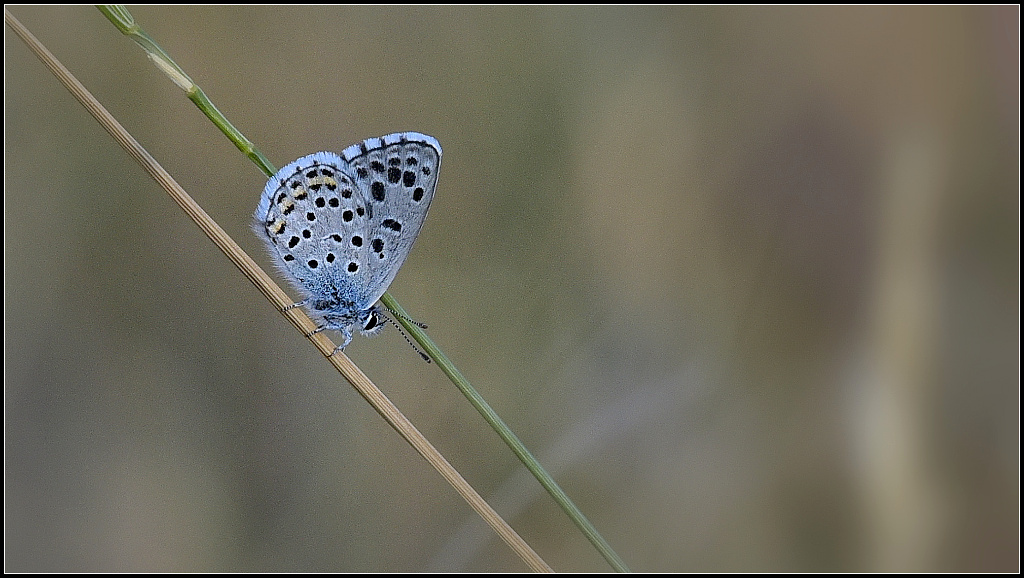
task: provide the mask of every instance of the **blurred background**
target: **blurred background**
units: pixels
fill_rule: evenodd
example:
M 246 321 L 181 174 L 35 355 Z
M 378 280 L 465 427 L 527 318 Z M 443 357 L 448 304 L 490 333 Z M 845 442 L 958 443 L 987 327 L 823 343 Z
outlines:
M 445 148 L 439 187 L 423 232 L 391 290 L 546 465 L 634 571 L 1015 571 L 1019 569 L 1019 6 L 899 8 L 133 7 L 134 16 L 277 167 L 318 149 L 337 151 L 366 138 L 409 129 L 436 136 Z M 525 566 L 266 301 L 5 27 L 5 570 L 15 571 L 521 571 Z M 249 222 L 266 180 L 95 7 L 10 8 L 259 263 L 272 267 Z M 347 352 L 555 570 L 607 571 L 601 558 L 445 378 L 390 329 L 372 340 L 357 336 Z

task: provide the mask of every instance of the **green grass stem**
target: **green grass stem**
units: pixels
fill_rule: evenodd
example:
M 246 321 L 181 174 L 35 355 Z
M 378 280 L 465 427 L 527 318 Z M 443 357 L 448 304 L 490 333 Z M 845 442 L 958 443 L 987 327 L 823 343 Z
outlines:
M 478 411 L 605 559 L 617 572 L 629 572 L 628 567 L 553 478 L 426 333 L 423 329 L 410 322 L 404 310 L 388 292 L 380 299 L 384 305 L 396 314 L 396 319 Z M 251 160 L 270 178 L 277 170 L 250 141 L 228 121 L 201 89 L 147 33 L 136 22 L 128 10 L 122 5 L 100 5 L 99 9 L 122 33 L 128 36 L 143 48 L 151 60 L 177 85 L 185 91 L 191 101 Z

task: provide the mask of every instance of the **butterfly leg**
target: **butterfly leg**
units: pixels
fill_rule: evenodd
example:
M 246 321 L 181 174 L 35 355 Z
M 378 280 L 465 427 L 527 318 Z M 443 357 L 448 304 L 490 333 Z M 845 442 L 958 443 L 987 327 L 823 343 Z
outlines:
M 349 328 L 344 326 L 333 326 L 325 324 L 318 327 L 312 331 L 306 334 L 306 338 L 310 338 L 314 335 L 329 329 L 337 331 L 342 334 L 342 345 L 336 346 L 331 355 L 343 350 L 352 341 L 352 334 Z
M 332 355 L 341 351 L 351 342 L 352 338 L 352 334 L 350 330 L 346 327 L 336 329 L 342 334 L 343 338 L 342 344 L 335 347 L 331 354 Z
M 305 300 L 298 302 L 292 304 L 283 308 L 281 311 L 284 312 L 291 310 L 295 308 L 307 305 L 310 301 L 310 299 L 305 299 Z

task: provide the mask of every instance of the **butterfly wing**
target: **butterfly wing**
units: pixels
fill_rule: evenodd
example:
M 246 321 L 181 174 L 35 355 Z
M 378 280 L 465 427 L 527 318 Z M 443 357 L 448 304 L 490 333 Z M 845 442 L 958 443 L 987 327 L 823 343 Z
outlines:
M 366 276 L 356 290 L 356 307 L 361 310 L 371 307 L 387 290 L 410 251 L 420 231 L 434 194 L 441 160 L 441 148 L 437 140 L 430 136 L 407 131 L 367 140 L 343 150 L 341 156 L 347 163 L 358 190 L 362 192 L 366 211 L 366 232 L 360 266 L 366 268 Z
M 364 198 L 345 161 L 335 153 L 321 152 L 300 158 L 284 167 L 268 181 L 255 214 L 256 228 L 266 240 L 279 266 L 307 296 L 340 304 L 355 302 L 364 292 L 361 288 L 367 283 L 369 271 L 361 265 L 367 261 L 368 249 L 362 239 L 367 237 L 370 223 Z M 343 304 L 341 313 L 355 314 L 355 307 L 348 309 Z

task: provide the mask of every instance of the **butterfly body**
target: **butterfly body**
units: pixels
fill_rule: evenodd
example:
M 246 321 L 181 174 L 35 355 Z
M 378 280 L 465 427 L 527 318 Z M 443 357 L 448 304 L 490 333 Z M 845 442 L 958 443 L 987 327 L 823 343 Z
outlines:
M 410 251 L 424 221 L 435 190 L 442 152 L 436 138 L 408 131 L 370 139 L 344 149 L 341 154 L 321 152 L 299 158 L 282 168 L 267 182 L 254 216 L 257 234 L 265 240 L 277 266 L 305 297 L 301 303 L 323 322 L 319 330 L 329 329 L 343 333 L 342 349 L 350 342 L 353 328 L 372 334 L 382 328 L 377 302 L 390 285 Z

